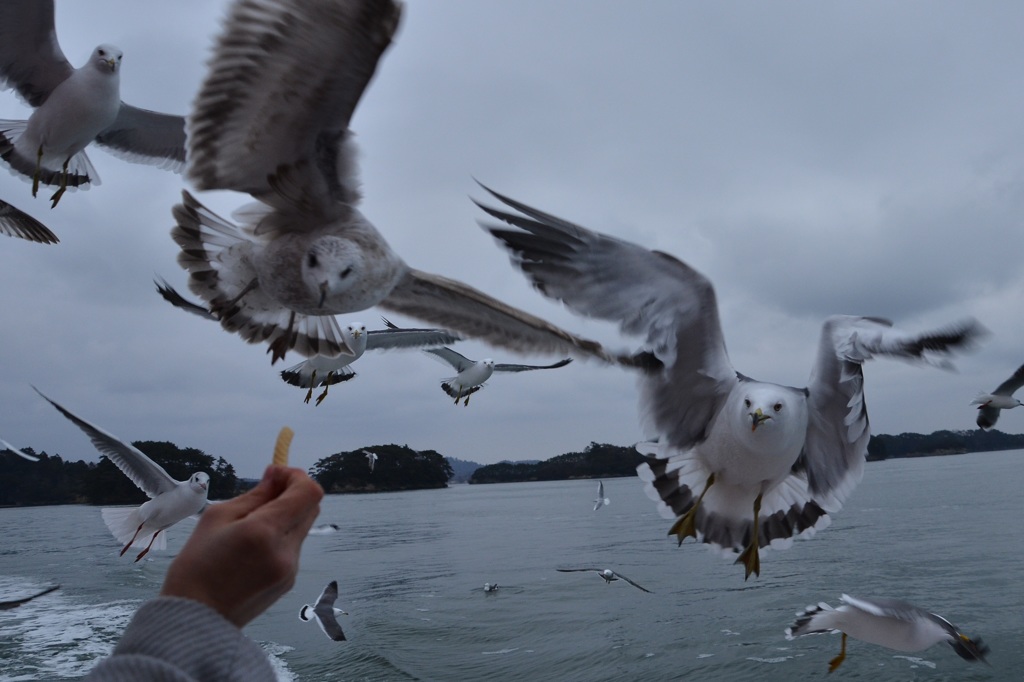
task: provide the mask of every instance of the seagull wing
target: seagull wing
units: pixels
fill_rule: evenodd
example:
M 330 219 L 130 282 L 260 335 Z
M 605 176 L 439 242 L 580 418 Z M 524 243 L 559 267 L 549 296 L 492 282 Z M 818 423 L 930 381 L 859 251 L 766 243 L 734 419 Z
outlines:
M 451 366 L 459 373 L 463 371 L 475 363 L 452 349 L 445 347 L 440 348 L 434 348 L 426 349 L 423 351 L 439 358 Z
M 29 461 L 38 462 L 39 458 L 28 454 L 14 447 L 9 443 L 0 438 L 0 445 L 4 449 L 8 450 L 17 455 Z
M 650 593 L 652 592 L 625 576 L 617 572 L 613 571 L 613 574 L 617 577 L 645 592 Z
M 556 568 L 557 571 L 562 572 L 594 572 L 601 573 L 605 570 L 602 568 L 587 567 L 585 568 Z
M 179 482 L 174 479 L 160 466 L 139 450 L 100 428 L 78 417 L 36 389 L 37 393 L 86 433 L 95 447 L 106 456 L 134 483 L 152 499 L 177 487 Z
M 64 55 L 57 41 L 54 25 L 54 0 L 8 0 L 0 4 L 0 84 L 13 88 L 34 108 L 43 104 L 54 89 L 75 71 Z
M 486 213 L 518 229 L 485 226 L 512 254 L 512 262 L 524 272 L 542 294 L 562 302 L 580 314 L 618 322 L 623 333 L 646 336 L 646 343 L 661 367 L 644 374 L 641 411 L 645 422 L 679 448 L 689 447 L 705 439 L 711 420 L 738 379 L 725 350 L 714 290 L 709 280 L 679 259 L 606 235 L 600 234 L 535 209 L 487 189 L 495 198 L 524 215 L 515 214 L 478 204 Z
M 367 350 L 384 350 L 410 348 L 418 348 L 430 346 L 442 346 L 462 340 L 456 333 L 438 329 L 424 329 L 391 328 L 383 330 L 372 330 L 367 333 Z
M 1011 377 L 999 385 L 992 393 L 996 395 L 1011 395 L 1024 385 L 1024 364 L 1014 372 Z
M 39 243 L 53 244 L 59 242 L 57 236 L 43 224 L 31 216 L 0 199 L 0 233 Z
M 336 154 L 354 111 L 398 25 L 402 7 L 391 0 L 366 0 L 359 2 L 324 2 L 236 0 L 230 9 L 188 122 L 189 176 L 199 189 L 233 189 L 259 195 L 269 191 L 268 179 L 283 166 L 302 166 L 305 176 L 301 185 L 321 185 L 308 191 L 323 198 L 340 167 L 354 164 L 348 153 Z M 352 204 L 357 197 L 354 191 L 343 199 Z M 334 156 L 317 147 L 327 144 Z
M 19 599 L 13 600 L 0 601 L 0 610 L 7 610 L 15 608 L 41 596 L 48 594 L 60 588 L 60 585 L 53 585 L 33 595 Z
M 906 622 L 913 622 L 923 620 L 933 620 L 932 614 L 903 600 L 874 598 L 857 598 L 844 594 L 840 597 L 842 602 L 862 611 L 878 617 L 890 618 Z
M 444 329 L 450 329 L 464 336 L 477 338 L 497 347 L 523 353 L 555 353 L 597 358 L 606 362 L 619 361 L 603 349 L 599 343 L 576 336 L 540 318 L 508 305 L 463 283 L 437 275 L 411 269 L 379 306 L 382 308 L 420 319 Z
M 548 365 L 536 365 L 514 364 L 501 363 L 495 364 L 493 370 L 496 372 L 518 372 L 543 369 L 551 369 L 563 367 L 572 362 L 572 358 L 566 358 L 555 363 Z
M 824 322 L 817 358 L 808 387 L 808 428 L 804 451 L 798 465 L 806 467 L 809 489 L 816 502 L 827 511 L 837 510 L 861 478 L 870 434 L 866 405 L 864 401 L 862 363 L 876 355 L 883 355 L 944 367 L 950 367 L 948 357 L 953 351 L 969 346 L 985 332 L 975 321 L 966 321 L 933 331 L 911 334 L 893 328 L 890 322 L 877 318 L 849 316 L 832 316 Z
M 161 113 L 135 107 L 122 102 L 114 123 L 97 136 L 96 141 L 115 155 L 129 161 L 143 163 L 178 172 L 184 168 L 186 150 L 185 120 L 184 116 Z
M 186 299 L 163 279 L 154 282 L 160 295 L 173 306 L 208 320 L 216 321 L 217 319 L 208 309 Z

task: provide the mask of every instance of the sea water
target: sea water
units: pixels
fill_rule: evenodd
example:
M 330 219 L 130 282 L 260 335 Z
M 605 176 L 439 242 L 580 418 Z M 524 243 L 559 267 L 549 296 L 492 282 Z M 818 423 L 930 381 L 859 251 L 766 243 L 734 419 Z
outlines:
M 307 538 L 295 588 L 245 629 L 267 651 L 281 680 L 824 680 L 829 659 L 839 652 L 840 637 L 824 635 L 785 640 L 784 631 L 801 608 L 823 600 L 836 606 L 839 595 L 900 598 L 936 612 L 991 646 L 990 665 L 965 662 L 945 645 L 908 655 L 850 639 L 847 660 L 831 678 L 885 680 L 1017 680 L 1024 670 L 1024 535 L 1021 530 L 1024 451 L 1010 451 L 868 463 L 863 480 L 829 528 L 787 549 L 762 553 L 760 577 L 744 581 L 742 567 L 690 541 L 678 547 L 636 478 L 604 480 L 611 504 L 594 512 L 595 480 L 468 486 L 439 490 L 325 497 L 318 523 L 336 523 L 341 531 Z M 56 582 L 62 589 L 23 606 L 0 612 L 0 681 L 76 679 L 110 651 L 138 604 L 157 593 L 168 564 L 195 524 L 189 519 L 171 530 L 168 549 L 134 564 L 108 533 L 95 506 L 0 509 L 0 599 L 14 599 Z M 301 623 L 296 614 L 332 580 L 339 581 L 339 605 L 351 615 L 338 617 L 349 641 L 331 642 L 314 623 Z M 607 584 L 594 573 L 561 573 L 556 568 L 611 568 L 652 591 L 649 595 L 622 581 Z M 484 594 L 484 582 L 499 584 L 497 593 Z

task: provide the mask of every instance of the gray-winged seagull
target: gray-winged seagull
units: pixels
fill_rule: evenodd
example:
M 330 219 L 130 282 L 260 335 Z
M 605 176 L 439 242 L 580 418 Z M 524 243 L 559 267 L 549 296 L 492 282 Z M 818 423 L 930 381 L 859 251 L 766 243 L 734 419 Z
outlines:
M 622 574 L 610 569 L 590 568 L 558 568 L 557 571 L 562 572 L 593 572 L 600 576 L 607 584 L 621 579 L 622 580 L 645 592 L 652 592 Z
M 332 580 L 324 589 L 313 606 L 305 605 L 300 609 L 299 616 L 300 620 L 307 622 L 311 620 L 315 620 L 323 632 L 331 639 L 335 641 L 345 641 L 346 637 L 337 619 L 337 615 L 349 615 L 344 610 L 334 607 L 338 594 L 338 588 L 337 581 Z
M 495 363 L 490 357 L 479 361 L 471 360 L 447 347 L 425 349 L 424 351 L 444 361 L 457 371 L 457 375 L 442 380 L 441 388 L 448 396 L 453 398 L 456 405 L 462 400 L 464 406 L 468 406 L 470 396 L 481 389 L 493 373 L 518 372 L 547 369 L 562 368 L 571 362 L 571 358 L 566 358 L 549 365 L 534 365 L 503 363 Z
M 735 371 L 727 355 L 713 286 L 706 277 L 673 256 L 585 229 L 489 190 L 494 197 L 523 215 L 479 205 L 484 211 L 516 229 L 484 225 L 512 254 L 511 258 L 540 292 L 585 315 L 618 322 L 623 333 L 646 335 L 646 348 L 638 355 L 641 421 L 655 441 L 636 446 L 647 457 L 637 470 L 664 517 L 677 519 L 670 531 L 680 542 L 688 536 L 730 552 L 741 552 L 736 562 L 745 565 L 746 577 L 759 573 L 759 547 L 787 546 L 792 538 L 825 526 L 861 478 L 870 434 L 864 397 L 862 363 L 878 354 L 948 367 L 948 353 L 967 346 L 985 332 L 973 319 L 914 335 L 894 329 L 888 321 L 870 317 L 834 316 L 824 321 L 816 361 L 806 389 L 758 381 Z
M 990 429 L 996 424 L 1002 409 L 1011 409 L 1023 404 L 1019 399 L 1014 398 L 1012 394 L 1024 385 L 1024 364 L 1014 372 L 1011 377 L 1002 383 L 990 393 L 980 392 L 970 403 L 978 405 L 978 414 L 976 420 L 977 425 L 983 429 Z

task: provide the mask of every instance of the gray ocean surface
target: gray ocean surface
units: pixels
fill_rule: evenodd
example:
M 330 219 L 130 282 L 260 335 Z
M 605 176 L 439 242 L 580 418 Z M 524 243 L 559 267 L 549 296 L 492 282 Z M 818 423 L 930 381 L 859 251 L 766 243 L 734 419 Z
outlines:
M 744 582 L 741 566 L 690 541 L 680 548 L 665 535 L 671 523 L 660 518 L 637 478 L 604 480 L 611 505 L 593 512 L 596 482 L 590 480 L 453 487 L 443 490 L 325 497 L 319 523 L 337 523 L 342 531 L 307 538 L 295 588 L 245 630 L 267 650 L 281 680 L 783 680 L 826 679 L 919 680 L 1024 680 L 1024 503 L 1024 450 L 868 463 L 863 481 L 829 528 L 787 549 L 762 553 L 761 576 Z M 0 612 L 0 681 L 78 679 L 110 651 L 138 604 L 157 593 L 167 566 L 195 524 L 189 519 L 171 530 L 168 550 L 135 565 L 119 551 L 94 506 L 0 509 L 0 599 L 15 599 L 53 582 L 62 589 L 19 608 Z M 834 675 L 826 675 L 828 660 L 838 652 L 841 638 L 822 634 L 786 641 L 784 631 L 800 608 L 823 600 L 835 605 L 841 592 L 864 597 L 899 597 L 938 613 L 991 646 L 990 666 L 963 661 L 946 644 L 908 655 L 850 639 L 847 660 Z M 338 579 L 346 642 L 329 641 L 314 623 L 300 623 L 296 613 L 332 579 Z M 648 595 L 621 581 L 608 585 L 592 573 L 556 573 L 556 567 L 611 567 L 654 592 Z M 499 583 L 498 593 L 484 594 L 484 582 Z

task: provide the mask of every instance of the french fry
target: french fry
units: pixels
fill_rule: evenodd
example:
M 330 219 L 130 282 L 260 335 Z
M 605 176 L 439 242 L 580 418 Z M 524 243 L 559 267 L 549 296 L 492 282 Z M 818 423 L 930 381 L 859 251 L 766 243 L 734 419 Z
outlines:
M 280 431 L 275 444 L 273 456 L 272 464 L 276 466 L 288 466 L 288 454 L 291 442 L 295 432 L 290 428 L 285 426 Z

